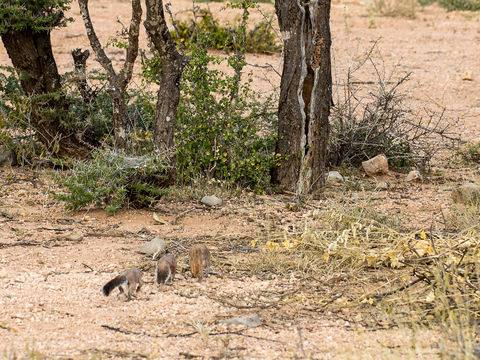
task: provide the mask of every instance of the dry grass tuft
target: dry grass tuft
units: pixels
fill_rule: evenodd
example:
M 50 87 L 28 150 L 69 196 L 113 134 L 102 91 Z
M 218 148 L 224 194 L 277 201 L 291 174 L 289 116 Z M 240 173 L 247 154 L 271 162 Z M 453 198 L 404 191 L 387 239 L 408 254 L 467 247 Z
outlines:
M 367 10 L 370 15 L 376 16 L 399 17 L 404 17 L 412 19 L 416 18 L 416 12 L 419 6 L 418 0 L 373 0 L 367 5 Z
M 296 311 L 329 312 L 347 318 L 352 314 L 350 321 L 369 327 L 388 328 L 402 326 L 414 327 L 421 326 L 431 327 L 441 333 L 439 345 L 441 352 L 447 355 L 460 354 L 468 358 L 480 350 L 475 347 L 478 340 L 477 322 L 480 318 L 480 233 L 477 226 L 456 233 L 434 230 L 433 226 L 413 232 L 405 232 L 390 218 L 376 211 L 368 201 L 354 206 L 337 206 L 333 209 L 309 211 L 304 217 L 304 227 L 278 227 L 263 238 L 253 239 L 250 245 L 258 251 L 250 255 L 249 266 L 251 272 L 268 277 L 268 273 L 298 281 L 301 287 L 296 296 L 290 299 L 289 307 L 296 303 Z

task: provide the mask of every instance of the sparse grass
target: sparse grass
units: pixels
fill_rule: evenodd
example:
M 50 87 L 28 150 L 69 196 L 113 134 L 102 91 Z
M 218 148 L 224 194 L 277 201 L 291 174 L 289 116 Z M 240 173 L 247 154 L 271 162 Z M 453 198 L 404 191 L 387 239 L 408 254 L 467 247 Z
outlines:
M 416 18 L 416 12 L 419 6 L 418 0 L 372 0 L 367 6 L 367 12 L 371 15 L 377 16 L 398 17 L 404 17 L 412 19 Z
M 34 345 L 25 344 L 25 350 L 22 352 L 18 353 L 17 351 L 11 350 L 8 351 L 6 350 L 3 351 L 2 358 L 10 360 L 45 360 L 49 358 L 48 356 L 35 349 Z
M 480 206 L 475 204 L 471 205 L 465 204 L 453 204 L 450 208 L 447 217 L 447 222 L 448 226 L 458 231 L 461 231 L 466 229 L 475 228 L 480 229 Z
M 465 230 L 456 233 L 432 231 L 429 224 L 422 230 L 408 232 L 399 227 L 394 219 L 377 211 L 372 203 L 368 201 L 354 205 L 329 204 L 328 208 L 306 212 L 304 226 L 290 227 L 278 226 L 251 242 L 251 246 L 258 251 L 251 253 L 249 267 L 253 273 L 266 275 L 274 273 L 281 277 L 302 279 L 305 285 L 293 301 L 299 303 L 299 308 L 306 307 L 313 311 L 343 311 L 355 317 L 354 321 L 368 327 L 381 323 L 386 327 L 406 326 L 413 329 L 429 328 L 439 334 L 440 353 L 451 358 L 474 358 L 478 352 L 478 321 L 480 317 L 480 261 L 478 257 L 480 246 L 478 227 L 479 209 L 473 209 L 473 214 L 458 227 Z M 471 227 L 474 218 L 478 219 L 475 226 Z

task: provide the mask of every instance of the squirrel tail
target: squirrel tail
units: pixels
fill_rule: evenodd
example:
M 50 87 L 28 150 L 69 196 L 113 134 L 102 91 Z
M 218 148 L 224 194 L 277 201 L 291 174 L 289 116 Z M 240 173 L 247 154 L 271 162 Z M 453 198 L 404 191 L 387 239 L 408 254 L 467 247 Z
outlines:
M 113 289 L 114 291 L 114 289 L 122 284 L 127 281 L 126 276 L 124 275 L 119 275 L 105 284 L 103 288 L 103 292 L 105 296 L 109 296 L 109 295 Z

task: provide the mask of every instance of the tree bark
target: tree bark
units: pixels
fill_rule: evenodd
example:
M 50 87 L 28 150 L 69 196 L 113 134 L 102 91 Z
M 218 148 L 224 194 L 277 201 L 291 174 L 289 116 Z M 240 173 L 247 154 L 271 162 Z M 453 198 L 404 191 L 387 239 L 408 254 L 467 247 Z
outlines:
M 97 145 L 94 137 L 88 137 L 89 133 L 68 126 L 68 103 L 61 91 L 61 81 L 53 54 L 50 37 L 50 30 L 35 32 L 28 29 L 19 31 L 9 31 L 1 35 L 3 43 L 15 69 L 20 74 L 23 91 L 32 98 L 32 112 L 31 119 L 39 140 L 59 157 L 85 158 L 89 157 L 93 147 Z
M 74 81 L 85 103 L 90 104 L 95 100 L 97 95 L 95 91 L 89 86 L 87 82 L 86 71 L 86 62 L 90 54 L 88 50 L 83 51 L 79 48 L 72 50 L 71 52 L 74 62 L 75 73 L 74 77 Z
M 331 61 L 330 56 L 331 38 L 329 22 L 330 14 L 330 0 L 314 0 L 306 3 L 301 0 L 275 0 L 275 7 L 284 44 L 284 60 L 279 103 L 279 112 L 278 139 L 276 152 L 282 156 L 282 164 L 273 171 L 273 181 L 288 190 L 303 194 L 321 189 L 325 182 L 325 167 L 329 130 L 329 116 L 332 99 Z
M 173 147 L 174 126 L 176 117 L 177 108 L 180 97 L 180 79 L 188 59 L 177 51 L 176 45 L 171 36 L 166 23 L 165 18 L 162 0 L 146 0 L 146 19 L 144 23 L 145 28 L 156 51 L 161 60 L 162 68 L 159 78 L 159 89 L 157 95 L 157 103 L 155 115 L 154 145 L 156 149 L 165 152 L 171 151 Z

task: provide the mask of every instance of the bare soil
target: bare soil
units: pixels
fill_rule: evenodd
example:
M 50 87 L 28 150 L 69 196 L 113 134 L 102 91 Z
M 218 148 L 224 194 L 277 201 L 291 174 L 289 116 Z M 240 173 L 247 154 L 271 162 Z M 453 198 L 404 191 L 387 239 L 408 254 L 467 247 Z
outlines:
M 387 328 L 379 324 L 367 327 L 345 308 L 338 312 L 316 311 L 295 296 L 312 291 L 335 300 L 342 288 L 358 286 L 345 280 L 336 284 L 333 274 L 320 274 L 312 280 L 266 273 L 253 275 L 245 265 L 252 249 L 250 243 L 274 217 L 278 226 L 302 226 L 312 209 L 326 211 L 353 194 L 341 188 L 329 189 L 325 198 L 310 201 L 306 209 L 293 213 L 284 206 L 294 200 L 286 196 L 257 196 L 245 194 L 238 198 L 229 198 L 221 207 L 210 209 L 195 201 L 163 201 L 151 210 L 125 210 L 113 216 L 100 210 L 69 213 L 52 195 L 57 191 L 50 174 L 15 168 L 1 168 L 0 174 L 0 351 L 5 351 L 5 357 L 27 353 L 26 346 L 49 358 L 74 359 L 108 358 L 213 359 L 227 358 L 268 359 L 308 358 L 317 359 L 360 359 L 439 358 L 438 333 L 429 329 Z M 480 40 L 480 17 L 475 13 L 446 12 L 435 4 L 418 11 L 416 19 L 376 17 L 374 29 L 366 13 L 366 4 L 357 0 L 333 4 L 331 19 L 335 74 L 341 79 L 349 62 L 357 60 L 378 41 L 374 57 L 385 74 L 413 72 L 408 87 L 414 106 L 436 103 L 446 107 L 449 116 L 460 118 L 459 130 L 465 138 L 476 138 L 480 132 L 480 96 L 478 91 Z M 356 193 L 361 199 L 368 198 L 377 209 L 400 219 L 409 230 L 429 227 L 433 219 L 442 223 L 443 210 L 451 205 L 449 190 L 451 186 L 479 179 L 475 169 L 460 173 L 444 160 L 438 162 L 439 170 L 422 183 L 406 184 L 402 174 L 393 173 L 380 179 L 361 178 L 375 190 Z M 173 248 L 181 269 L 172 285 L 155 286 L 151 259 L 136 252 L 138 248 L 153 237 L 165 238 Z M 76 20 L 65 29 L 53 31 L 54 51 L 60 71 L 64 73 L 74 69 L 70 51 L 77 47 L 90 48 L 75 2 L 69 14 Z M 120 29 L 116 19 L 129 24 L 129 2 L 116 0 L 106 2 L 90 0 L 93 23 L 103 44 Z M 101 287 L 119 272 L 131 266 L 140 266 L 144 271 L 145 285 L 135 299 L 129 302 L 115 292 L 108 298 L 102 294 Z M 200 283 L 191 278 L 187 265 L 187 248 L 195 242 L 202 242 L 211 248 L 214 274 Z M 256 89 L 268 91 L 279 84 L 280 78 L 274 71 L 252 67 Z M 219 324 L 218 320 L 257 312 L 263 325 L 254 329 Z M 281 54 L 271 56 L 251 54 L 246 58 L 250 64 L 271 65 L 281 73 Z M 213 12 L 230 21 L 236 16 L 234 10 L 221 10 L 222 4 L 210 3 Z M 356 74 L 359 81 L 376 81 L 374 70 L 367 68 Z M 174 12 L 190 8 L 191 2 L 181 0 L 172 5 Z M 109 47 L 106 52 L 113 57 L 117 66 L 124 55 Z M 0 65 L 10 65 L 6 51 L 0 46 Z M 274 14 L 273 5 L 261 5 L 266 14 Z M 91 56 L 88 69 L 101 69 Z M 379 181 L 387 182 L 387 189 L 375 188 Z M 160 223 L 152 218 L 154 211 L 166 222 Z M 144 33 L 140 47 L 147 48 Z

